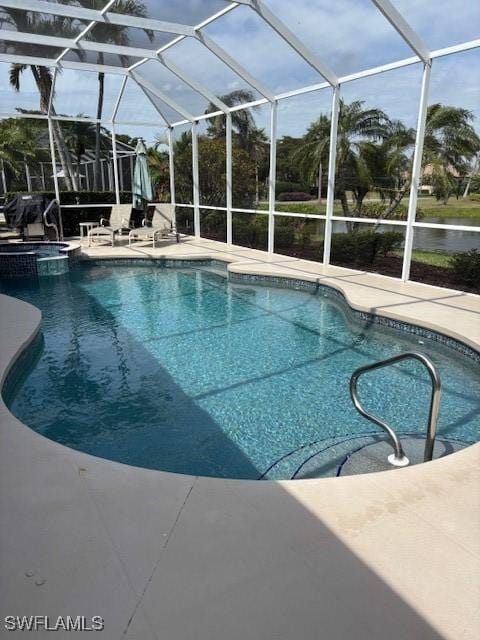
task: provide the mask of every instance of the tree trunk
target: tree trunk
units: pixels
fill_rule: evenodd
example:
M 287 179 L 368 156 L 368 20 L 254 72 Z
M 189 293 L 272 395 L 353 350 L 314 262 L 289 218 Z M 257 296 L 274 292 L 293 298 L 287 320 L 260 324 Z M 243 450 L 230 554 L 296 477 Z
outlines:
M 320 204 L 322 200 L 322 190 L 321 192 L 322 186 L 322 177 L 323 171 L 322 162 L 321 159 L 319 163 L 318 180 L 318 199 Z
M 100 161 L 101 145 L 101 126 L 100 122 L 103 110 L 104 92 L 104 73 L 100 72 L 98 76 L 99 91 L 98 92 L 97 115 L 97 122 L 95 128 L 95 153 L 94 176 L 94 190 L 98 191 L 100 189 L 101 173 Z M 103 62 L 103 54 L 99 54 L 99 62 Z
M 347 191 L 342 190 L 340 197 L 340 201 L 342 206 L 343 213 L 345 216 L 349 216 L 350 214 L 347 197 L 346 192 Z
M 255 203 L 257 207 L 259 203 L 259 173 L 258 164 L 256 161 L 255 166 L 255 181 L 256 185 L 255 198 Z
M 81 154 L 77 154 L 77 188 L 80 192 L 81 188 L 81 177 L 80 173 L 81 161 Z
M 403 198 L 404 198 L 410 186 L 410 178 L 405 183 L 403 187 L 397 192 L 389 205 L 385 211 L 382 217 L 388 219 L 398 206 Z
M 470 175 L 467 181 L 467 183 L 463 194 L 462 199 L 466 199 L 468 197 L 472 179 L 477 170 L 479 162 L 480 156 L 480 155 L 477 155 Z

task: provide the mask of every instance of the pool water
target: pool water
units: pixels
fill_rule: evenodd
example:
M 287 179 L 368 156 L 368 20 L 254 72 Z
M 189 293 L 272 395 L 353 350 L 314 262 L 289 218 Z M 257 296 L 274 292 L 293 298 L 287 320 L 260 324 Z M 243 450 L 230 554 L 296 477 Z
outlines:
M 11 280 L 0 286 L 1 291 L 35 304 L 43 312 L 43 344 L 37 358 L 6 397 L 13 413 L 35 431 L 75 449 L 132 465 L 188 474 L 236 478 L 289 478 L 314 451 L 328 451 L 338 443 L 355 448 L 359 435 L 378 434 L 378 430 L 354 410 L 349 397 L 349 377 L 357 366 L 414 348 L 430 356 L 439 368 L 443 384 L 438 434 L 441 439 L 471 443 L 478 439 L 480 428 L 480 372 L 477 364 L 437 343 L 375 325 L 355 321 L 347 306 L 334 296 L 229 281 L 221 268 L 168 268 L 153 266 L 103 266 L 83 265 L 57 278 Z M 360 396 L 367 408 L 392 424 L 401 434 L 425 434 L 431 385 L 426 371 L 415 361 L 365 375 L 359 383 Z M 316 472 L 325 475 L 335 462 Z

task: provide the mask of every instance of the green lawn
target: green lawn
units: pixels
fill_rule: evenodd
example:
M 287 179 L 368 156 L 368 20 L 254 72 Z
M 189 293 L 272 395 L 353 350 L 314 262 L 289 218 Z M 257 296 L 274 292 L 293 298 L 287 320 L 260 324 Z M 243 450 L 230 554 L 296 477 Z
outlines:
M 446 206 L 432 197 L 422 197 L 418 199 L 418 205 L 424 212 L 426 217 L 445 217 L 480 218 L 480 202 L 460 199 L 450 198 Z
M 418 262 L 429 265 L 441 267 L 450 267 L 449 263 L 450 255 L 446 253 L 428 251 L 412 250 L 412 261 Z M 403 250 L 397 251 L 393 254 L 403 258 Z
M 418 199 L 418 207 L 422 209 L 425 215 L 425 219 L 432 217 L 441 217 L 443 218 L 454 217 L 480 220 L 480 202 L 474 201 L 450 198 L 446 206 L 431 196 L 424 196 Z M 283 211 L 309 214 L 309 213 L 325 215 L 325 211 L 326 205 L 324 199 L 321 204 L 316 200 L 305 202 L 276 202 L 276 211 Z M 343 215 L 342 209 L 337 200 L 334 205 L 334 215 L 339 216 Z M 265 210 L 269 207 L 265 201 L 259 204 L 259 209 Z M 408 200 L 404 199 L 403 204 L 408 205 Z M 370 197 L 374 198 L 376 194 L 371 194 Z

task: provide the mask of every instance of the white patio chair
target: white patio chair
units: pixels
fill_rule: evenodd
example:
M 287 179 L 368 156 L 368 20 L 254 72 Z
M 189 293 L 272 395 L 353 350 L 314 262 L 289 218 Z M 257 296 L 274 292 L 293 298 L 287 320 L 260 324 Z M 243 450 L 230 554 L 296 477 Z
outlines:
M 154 212 L 152 217 L 151 226 L 147 226 L 147 219 L 143 220 L 142 227 L 133 229 L 129 233 L 129 247 L 133 240 L 146 241 L 152 241 L 154 249 L 157 241 L 175 237 L 178 244 L 180 236 L 173 223 L 173 205 L 169 204 L 160 204 L 155 206 Z
M 107 238 L 114 247 L 115 238 L 115 234 L 121 234 L 122 230 L 130 228 L 132 212 L 132 204 L 121 204 L 119 205 L 112 205 L 111 213 L 109 219 L 101 218 L 98 226 L 91 229 L 88 233 L 88 246 L 91 246 L 91 242 L 95 237 L 97 240 Z

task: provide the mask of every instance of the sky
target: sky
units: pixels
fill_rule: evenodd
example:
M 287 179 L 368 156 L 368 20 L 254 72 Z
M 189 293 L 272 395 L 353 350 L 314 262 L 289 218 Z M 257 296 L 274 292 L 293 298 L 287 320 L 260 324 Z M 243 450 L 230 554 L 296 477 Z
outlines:
M 263 0 L 314 54 L 339 76 L 410 57 L 414 54 L 369 0 Z M 322 77 L 306 63 L 248 7 L 238 7 L 209 26 L 204 31 L 275 94 L 323 81 Z M 480 37 L 480 1 L 472 0 L 392 0 L 431 51 Z M 342 96 L 347 102 L 355 99 L 364 100 L 366 105 L 379 107 L 412 128 L 416 124 L 422 67 L 418 64 L 376 76 L 343 84 Z M 436 59 L 433 63 L 429 103 L 438 102 L 464 107 L 475 113 L 478 129 L 480 125 L 480 49 Z M 237 89 L 252 89 L 246 83 L 195 40 L 188 38 L 165 52 L 165 58 L 181 67 L 216 94 L 221 95 Z M 55 105 L 57 112 L 69 115 L 95 116 L 98 81 L 95 73 L 64 70 L 57 83 Z M 329 113 L 332 91 L 326 90 L 280 101 L 278 135 L 300 136 L 320 113 Z M 229 4 L 220 0 L 144 0 L 148 15 L 153 18 L 195 24 Z M 156 61 L 151 61 L 139 67 L 138 72 L 194 115 L 203 114 L 208 102 Z M 29 72 L 24 72 L 21 93 L 12 92 L 8 83 L 8 65 L 0 63 L 0 114 L 11 113 L 17 107 L 38 109 L 38 95 Z M 159 121 L 155 108 L 139 88 L 129 81 L 118 114 L 118 119 L 125 122 L 144 121 L 154 124 Z M 121 76 L 107 75 L 106 80 L 104 115 L 110 117 L 120 88 Z M 129 29 L 127 34 L 131 45 L 148 47 L 148 36 L 140 29 Z M 183 119 L 169 107 L 150 96 L 168 119 L 173 121 Z M 268 127 L 268 108 L 263 108 L 254 113 L 259 127 Z M 154 126 L 143 129 L 146 139 L 153 139 L 160 129 Z M 171 37 L 157 33 L 154 45 L 159 46 Z M 133 125 L 118 126 L 121 132 L 136 134 Z M 118 65 L 120 60 L 110 57 L 105 63 Z

